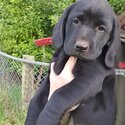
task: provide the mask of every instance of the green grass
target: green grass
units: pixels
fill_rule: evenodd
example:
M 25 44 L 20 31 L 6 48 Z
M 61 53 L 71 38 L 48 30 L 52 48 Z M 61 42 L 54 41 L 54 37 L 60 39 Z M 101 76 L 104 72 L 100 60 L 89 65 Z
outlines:
M 22 103 L 21 96 L 21 86 L 16 84 L 10 84 L 12 85 L 6 84 L 1 84 L 0 82 L 0 125 L 24 125 L 25 113 L 26 115 L 26 113 L 22 111 L 22 106 L 21 101 Z

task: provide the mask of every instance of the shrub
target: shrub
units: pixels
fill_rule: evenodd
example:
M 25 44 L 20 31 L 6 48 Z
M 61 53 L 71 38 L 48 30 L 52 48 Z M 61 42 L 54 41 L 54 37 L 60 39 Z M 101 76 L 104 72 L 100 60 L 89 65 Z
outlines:
M 125 11 L 125 0 L 109 0 L 110 3 L 114 10 L 117 14 L 120 14 Z
M 34 42 L 33 44 L 34 39 L 51 36 L 52 34 L 52 30 L 55 24 L 58 20 L 61 14 L 65 8 L 69 5 L 75 1 L 73 0 L 50 0 L 52 1 L 44 0 L 34 0 L 36 1 L 29 0 L 24 2 L 24 0 L 0 0 L 0 34 L 1 32 L 0 38 L 0 42 L 2 51 L 14 56 L 20 57 L 24 54 L 34 55 L 36 59 L 36 60 L 49 62 L 54 49 L 52 46 L 42 47 L 35 47 Z M 125 11 L 125 0 L 110 0 L 109 2 L 117 13 L 118 14 L 124 11 Z

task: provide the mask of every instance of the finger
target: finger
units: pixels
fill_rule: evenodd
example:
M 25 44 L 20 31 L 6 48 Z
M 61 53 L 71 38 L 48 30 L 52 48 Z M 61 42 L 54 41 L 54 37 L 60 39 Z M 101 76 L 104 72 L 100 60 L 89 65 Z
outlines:
M 55 62 L 52 62 L 50 68 L 50 77 L 52 77 L 56 76 L 56 72 L 55 74 L 54 69 Z
M 72 72 L 73 69 L 76 63 L 77 59 L 76 57 L 71 56 L 66 63 L 63 70 L 62 69 L 61 75 L 67 73 L 68 72 Z
M 64 67 L 64 71 L 68 69 L 68 70 L 72 70 L 73 69 L 75 64 L 76 64 L 77 58 L 72 56 L 71 56 L 66 63 Z

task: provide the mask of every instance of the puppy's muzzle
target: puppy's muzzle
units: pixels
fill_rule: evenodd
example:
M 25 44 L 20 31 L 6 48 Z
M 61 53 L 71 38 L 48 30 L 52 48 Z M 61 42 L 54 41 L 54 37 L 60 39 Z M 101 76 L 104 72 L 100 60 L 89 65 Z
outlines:
M 89 43 L 88 42 L 83 40 L 78 40 L 80 41 L 76 41 L 75 47 L 76 51 L 81 52 L 85 52 L 89 50 Z

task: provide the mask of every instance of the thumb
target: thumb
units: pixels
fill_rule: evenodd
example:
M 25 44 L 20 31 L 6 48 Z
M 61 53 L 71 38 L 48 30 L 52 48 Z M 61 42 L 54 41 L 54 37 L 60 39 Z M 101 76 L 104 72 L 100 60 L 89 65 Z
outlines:
M 62 71 L 60 75 L 65 75 L 65 73 L 70 72 L 71 73 L 76 63 L 77 59 L 76 57 L 71 56 L 66 63 L 63 70 Z
M 54 72 L 54 68 L 55 62 L 52 62 L 50 68 L 50 79 L 56 76 L 58 75 Z

